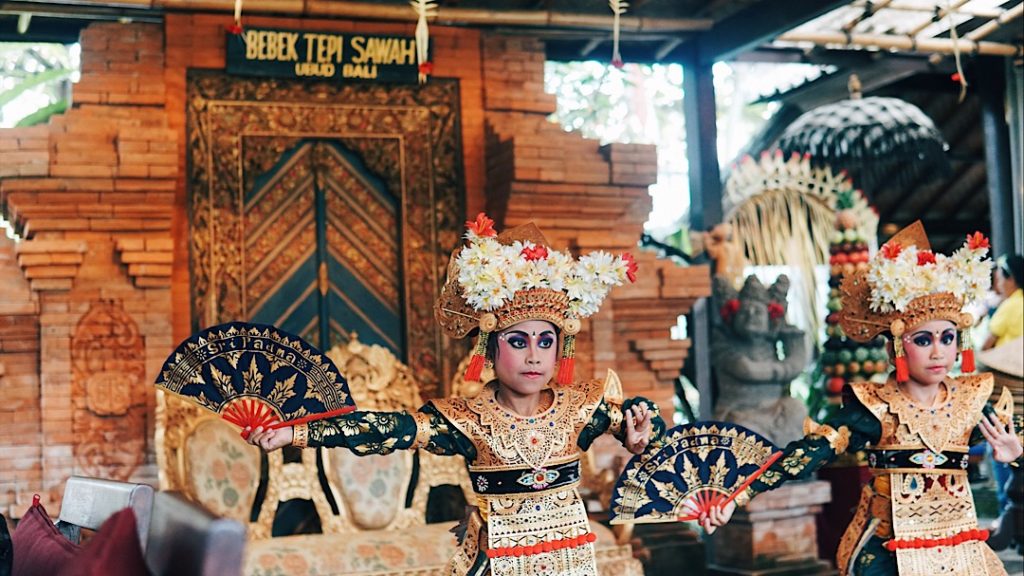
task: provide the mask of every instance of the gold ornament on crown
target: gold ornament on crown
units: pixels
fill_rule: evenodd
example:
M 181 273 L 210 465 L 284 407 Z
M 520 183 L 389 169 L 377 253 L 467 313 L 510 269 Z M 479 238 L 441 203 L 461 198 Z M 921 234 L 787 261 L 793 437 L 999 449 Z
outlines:
M 508 230 L 499 235 L 493 228 L 494 221 L 481 212 L 474 221 L 467 221 L 466 246 L 456 250 L 449 263 L 447 280 L 435 305 L 435 318 L 449 337 L 463 338 L 477 328 L 480 334 L 464 379 L 471 381 L 479 380 L 490 334 L 526 320 L 545 320 L 559 328 L 563 336 L 558 382 L 565 385 L 572 382 L 574 366 L 574 340 L 581 327 L 580 319 L 595 314 L 612 287 L 635 281 L 637 266 L 631 254 L 615 256 L 603 251 L 594 251 L 575 260 L 570 254 L 551 249 L 541 232 L 531 223 Z
M 899 232 L 883 246 L 869 264 L 868 269 L 843 278 L 840 289 L 842 301 L 840 324 L 847 335 L 855 341 L 865 342 L 887 332 L 892 338 L 896 358 L 897 380 L 904 381 L 909 377 L 901 337 L 909 330 L 922 323 L 933 320 L 946 320 L 954 324 L 961 332 L 959 340 L 963 357 L 961 368 L 963 372 L 975 371 L 973 352 L 969 347 L 969 329 L 973 323 L 971 315 L 963 312 L 964 307 L 984 296 L 990 286 L 992 263 L 987 257 L 990 242 L 979 231 L 967 236 L 963 246 L 949 256 L 933 253 L 922 224 L 916 221 Z

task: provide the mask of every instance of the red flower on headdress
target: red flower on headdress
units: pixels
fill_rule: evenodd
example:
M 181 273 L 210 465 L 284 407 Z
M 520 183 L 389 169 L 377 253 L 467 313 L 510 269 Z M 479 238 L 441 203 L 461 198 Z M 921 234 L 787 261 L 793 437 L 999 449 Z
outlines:
M 626 273 L 627 277 L 631 283 L 635 283 L 637 277 L 636 274 L 638 270 L 638 265 L 631 253 L 623 253 L 621 257 L 626 263 L 627 267 Z
M 776 320 L 782 318 L 785 314 L 785 308 L 779 303 L 775 301 L 771 301 L 768 305 L 768 311 L 770 320 Z
M 466 221 L 466 228 L 478 236 L 487 237 L 496 236 L 497 234 L 493 227 L 494 221 L 486 216 L 485 212 L 481 212 L 477 216 L 475 221 L 472 220 Z
M 546 259 L 548 256 L 548 252 L 547 247 L 540 245 L 529 247 L 524 247 L 521 252 L 527 261 L 533 261 Z
M 740 300 L 734 298 L 727 301 L 720 309 L 720 316 L 727 322 L 731 321 L 732 317 L 739 311 L 740 305 Z
M 990 247 L 989 240 L 980 232 L 977 231 L 972 234 L 967 235 L 967 242 L 969 250 L 976 250 Z
M 880 250 L 881 255 L 885 258 L 891 260 L 896 259 L 902 250 L 902 246 L 898 243 L 891 242 L 884 244 Z
M 917 253 L 917 262 L 918 266 L 922 266 L 928 264 L 933 264 L 937 261 L 934 253 L 929 250 L 925 250 Z

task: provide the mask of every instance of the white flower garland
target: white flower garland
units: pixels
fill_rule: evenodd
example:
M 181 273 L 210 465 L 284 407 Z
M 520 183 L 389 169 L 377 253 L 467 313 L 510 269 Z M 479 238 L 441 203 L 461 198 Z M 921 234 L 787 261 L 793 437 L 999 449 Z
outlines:
M 459 269 L 458 280 L 466 300 L 475 310 L 489 312 L 500 308 L 513 299 L 516 291 L 540 288 L 566 292 L 569 298 L 570 314 L 576 317 L 587 317 L 594 314 L 612 287 L 620 285 L 629 277 L 631 262 L 629 255 L 615 256 L 599 250 L 583 256 L 577 262 L 568 254 L 538 246 L 529 241 L 503 245 L 492 236 L 481 236 L 470 230 L 465 234 L 470 243 L 459 254 L 456 261 Z
M 914 298 L 937 293 L 952 293 L 965 305 L 983 298 L 991 283 L 992 260 L 985 258 L 989 250 L 987 241 L 974 243 L 970 236 L 962 247 L 950 256 L 923 251 L 914 246 L 904 248 L 897 245 L 886 245 L 870 263 L 867 276 L 871 291 L 870 309 L 877 313 L 904 312 Z

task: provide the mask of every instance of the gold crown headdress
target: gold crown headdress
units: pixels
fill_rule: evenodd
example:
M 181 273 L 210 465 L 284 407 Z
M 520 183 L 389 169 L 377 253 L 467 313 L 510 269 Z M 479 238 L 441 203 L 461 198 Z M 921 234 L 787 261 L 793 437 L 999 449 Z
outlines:
M 626 280 L 635 281 L 637 266 L 631 254 L 615 256 L 603 251 L 592 252 L 575 260 L 569 254 L 551 249 L 541 232 L 531 223 L 507 230 L 498 235 L 493 228 L 493 221 L 481 212 L 474 221 L 467 221 L 466 246 L 456 249 L 449 263 L 447 280 L 435 305 L 435 318 L 449 337 L 462 338 L 479 328 L 479 334 L 474 353 L 465 375 L 466 381 L 477 381 L 482 370 L 490 334 L 526 320 L 546 320 L 561 329 L 563 339 L 557 379 L 558 384 L 571 384 L 574 370 L 575 336 L 580 330 L 580 319 L 594 315 L 612 287 L 620 285 Z
M 891 334 L 895 351 L 897 381 L 906 381 L 909 375 L 901 339 L 906 330 L 923 322 L 939 319 L 951 321 L 960 331 L 959 337 L 962 356 L 962 371 L 971 372 L 975 370 L 974 355 L 969 343 L 969 329 L 973 322 L 971 315 L 963 312 L 965 306 L 983 297 L 990 286 L 992 262 L 988 257 L 989 241 L 979 232 L 968 235 L 963 246 L 949 256 L 933 253 L 921 222 L 916 221 L 893 236 L 870 262 L 867 270 L 844 277 L 841 286 L 842 309 L 839 322 L 848 337 L 859 342 L 865 342 L 887 331 Z

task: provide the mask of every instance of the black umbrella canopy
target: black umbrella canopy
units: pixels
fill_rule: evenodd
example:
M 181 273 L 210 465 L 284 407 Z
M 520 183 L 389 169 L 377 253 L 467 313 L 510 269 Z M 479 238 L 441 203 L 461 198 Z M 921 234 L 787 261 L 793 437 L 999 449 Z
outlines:
M 785 131 L 776 146 L 785 153 L 810 154 L 813 163 L 848 169 L 858 175 L 859 184 L 866 190 L 872 191 L 880 184 L 894 181 L 902 186 L 948 175 L 950 168 L 946 153 L 948 146 L 932 120 L 917 107 L 900 99 L 888 97 L 870 97 L 849 99 L 816 108 L 800 116 Z

